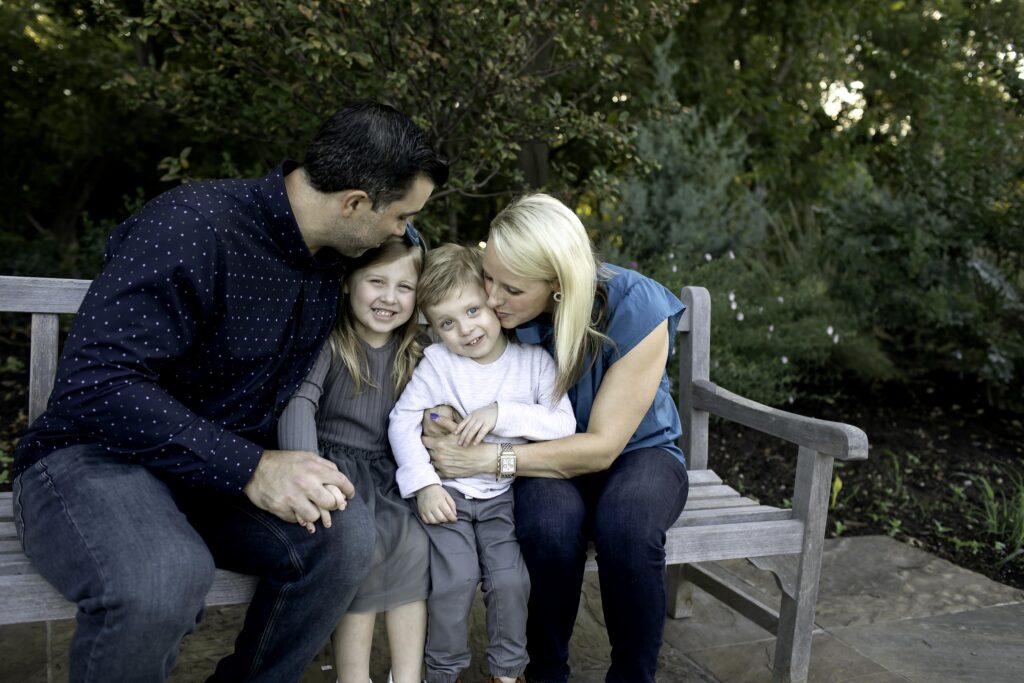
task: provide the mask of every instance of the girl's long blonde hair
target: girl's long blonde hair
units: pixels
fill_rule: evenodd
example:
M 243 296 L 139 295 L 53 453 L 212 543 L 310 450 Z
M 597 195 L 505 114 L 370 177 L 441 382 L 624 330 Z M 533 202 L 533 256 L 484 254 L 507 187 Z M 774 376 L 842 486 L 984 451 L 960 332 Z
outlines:
M 366 388 L 381 389 L 370 375 L 365 351 L 354 326 L 354 316 L 349 295 L 343 292 L 339 298 L 337 321 L 329 339 L 332 355 L 332 362 L 341 359 L 352 377 L 354 394 L 358 395 Z M 424 353 L 415 308 L 410 319 L 399 328 L 392 332 L 392 336 L 397 336 L 397 345 L 391 375 L 396 398 L 411 377 L 416 365 Z M 410 243 L 407 237 L 391 236 L 380 246 L 365 253 L 353 261 L 343 281 L 343 289 L 348 288 L 357 272 L 373 265 L 390 263 L 406 256 L 412 257 L 417 278 L 423 266 L 423 248 Z
M 492 249 L 499 260 L 515 274 L 526 279 L 546 281 L 559 287 L 562 297 L 553 312 L 555 362 L 557 367 L 556 391 L 561 395 L 574 385 L 583 373 L 587 359 L 592 364 L 609 338 L 601 332 L 605 307 L 604 286 L 598 281 L 605 277 L 594 253 L 592 244 L 583 224 L 573 211 L 560 201 L 546 194 L 530 194 L 515 200 L 495 217 L 490 226 L 487 248 Z

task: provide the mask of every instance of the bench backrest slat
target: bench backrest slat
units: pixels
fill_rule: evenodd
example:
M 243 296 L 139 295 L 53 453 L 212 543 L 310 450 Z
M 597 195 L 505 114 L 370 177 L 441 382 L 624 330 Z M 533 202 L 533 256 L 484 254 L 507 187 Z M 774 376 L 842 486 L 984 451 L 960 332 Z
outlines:
M 57 313 L 32 314 L 29 392 L 29 410 L 28 419 L 30 424 L 44 411 L 53 388 L 57 369 L 58 353 L 59 319 Z
M 47 313 L 76 313 L 92 281 L 86 280 L 19 277 L 15 276 L 0 276 L 0 312 Z
M 695 409 L 692 388 L 692 381 L 709 379 L 710 365 L 710 297 L 708 290 L 702 287 L 683 287 L 680 296 L 687 308 L 677 327 L 678 337 L 679 374 L 677 386 L 679 411 L 683 433 L 681 446 L 689 470 L 708 470 L 708 412 Z

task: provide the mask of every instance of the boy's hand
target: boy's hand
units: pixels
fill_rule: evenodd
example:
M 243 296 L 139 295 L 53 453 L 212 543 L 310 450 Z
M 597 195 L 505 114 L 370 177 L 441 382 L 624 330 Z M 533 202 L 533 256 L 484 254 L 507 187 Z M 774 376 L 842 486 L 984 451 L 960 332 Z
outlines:
M 494 428 L 498 417 L 498 407 L 496 402 L 473 411 L 456 427 L 453 433 L 459 436 L 458 443 L 463 447 L 479 444 Z
M 462 419 L 461 415 L 450 406 L 446 405 L 441 405 L 424 411 L 422 426 L 423 436 L 434 437 L 443 436 L 454 432 L 457 426 Z
M 418 512 L 422 521 L 427 524 L 437 524 L 457 521 L 457 515 L 454 501 L 446 490 L 440 484 L 433 484 L 425 487 L 416 492 Z

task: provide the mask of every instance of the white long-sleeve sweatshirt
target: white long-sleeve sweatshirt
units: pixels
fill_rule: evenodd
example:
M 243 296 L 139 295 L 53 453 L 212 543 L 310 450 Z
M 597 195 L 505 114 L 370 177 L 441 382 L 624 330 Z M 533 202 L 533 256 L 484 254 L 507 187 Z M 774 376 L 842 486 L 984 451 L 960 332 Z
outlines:
M 397 480 L 402 497 L 408 498 L 427 485 L 442 483 L 471 498 L 491 498 L 509 489 L 510 481 L 496 482 L 497 456 L 495 460 L 495 472 L 442 481 L 431 464 L 428 452 L 421 442 L 423 411 L 440 405 L 450 405 L 463 415 L 496 402 L 499 410 L 496 425 L 483 441 L 519 443 L 557 439 L 573 434 L 576 428 L 576 421 L 568 396 L 553 397 L 556 369 L 552 357 L 539 345 L 523 345 L 510 342 L 501 357 L 487 365 L 452 353 L 440 342 L 426 349 L 423 357 L 390 414 L 389 440 L 398 465 Z

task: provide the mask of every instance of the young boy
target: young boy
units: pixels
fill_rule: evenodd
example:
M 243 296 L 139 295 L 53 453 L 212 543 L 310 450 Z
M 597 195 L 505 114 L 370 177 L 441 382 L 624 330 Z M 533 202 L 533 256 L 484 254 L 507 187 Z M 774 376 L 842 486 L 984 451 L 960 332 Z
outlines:
M 565 437 L 575 432 L 576 422 L 568 397 L 554 397 L 555 364 L 551 356 L 539 346 L 509 343 L 494 312 L 486 304 L 480 250 L 449 244 L 428 252 L 417 289 L 417 304 L 442 342 L 430 345 L 390 415 L 389 439 L 398 465 L 397 480 L 402 497 L 416 496 L 418 511 L 431 541 L 426 660 L 428 683 L 454 683 L 471 661 L 466 623 L 478 582 L 482 579 L 489 641 L 487 652 L 492 682 L 519 683 L 528 661 L 525 632 L 530 580 L 515 536 L 511 482 L 514 475 L 514 444 Z M 456 431 L 463 446 L 485 441 L 495 443 L 496 474 L 442 480 L 431 466 L 429 455 L 421 442 L 423 410 L 446 404 L 465 416 Z

